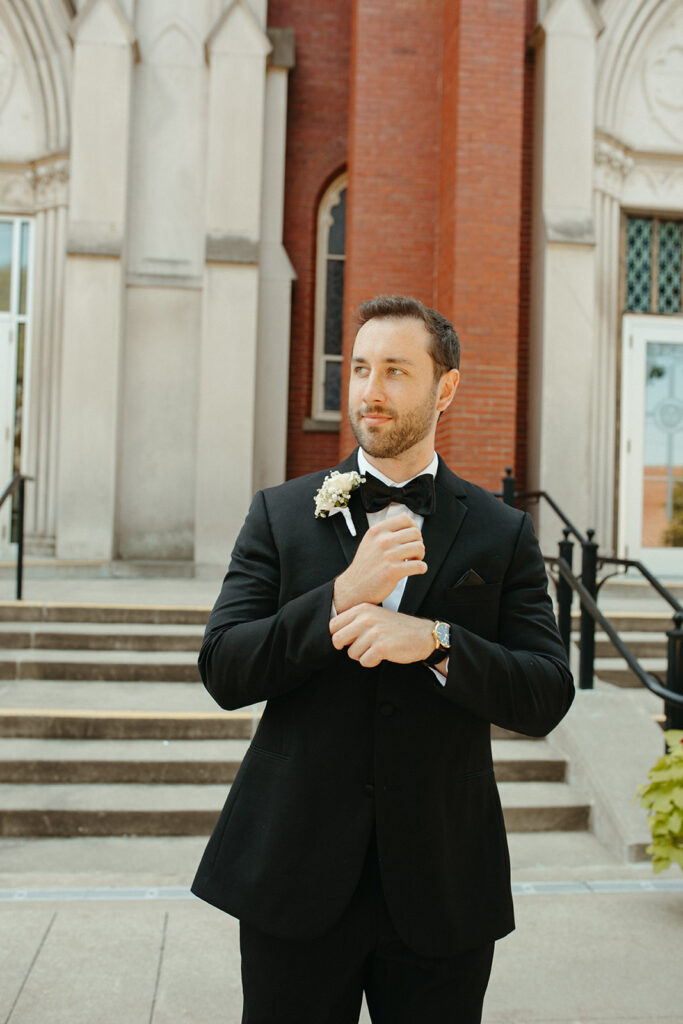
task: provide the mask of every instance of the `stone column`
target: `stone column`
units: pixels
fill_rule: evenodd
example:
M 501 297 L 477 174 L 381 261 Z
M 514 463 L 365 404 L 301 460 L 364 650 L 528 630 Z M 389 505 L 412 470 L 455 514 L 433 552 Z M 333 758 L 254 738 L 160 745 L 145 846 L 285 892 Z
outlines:
M 115 0 L 95 0 L 85 5 L 73 25 L 74 56 L 71 146 L 71 182 L 64 306 L 64 329 L 57 507 L 57 557 L 108 560 L 115 554 L 115 500 L 119 422 L 119 388 L 124 277 L 122 259 L 127 193 L 132 74 L 137 52 L 133 31 Z
M 63 300 L 66 251 L 66 233 L 69 167 L 68 160 L 59 159 L 41 161 L 31 175 L 35 197 L 35 292 L 34 305 L 35 315 L 32 327 L 30 364 L 27 368 L 30 374 L 25 463 L 36 482 L 27 490 L 26 539 L 27 547 L 32 554 L 53 554 L 56 525 L 56 501 L 62 346 Z
M 273 48 L 266 77 L 261 262 L 260 267 L 258 341 L 256 367 L 253 486 L 258 489 L 280 483 L 285 480 L 291 308 L 291 284 L 296 275 L 282 243 L 283 222 L 288 72 L 294 65 L 294 39 L 292 30 L 272 29 L 268 32 Z
M 597 139 L 595 145 L 595 185 L 594 200 L 596 239 L 594 349 L 596 370 L 593 393 L 593 420 L 595 424 L 595 441 L 592 488 L 592 519 L 602 551 L 614 551 L 616 539 L 614 535 L 616 492 L 616 433 L 618 402 L 618 365 L 621 340 L 621 319 L 619 311 L 619 256 L 621 197 L 625 181 L 635 162 L 620 147 L 604 139 Z
M 238 0 L 223 13 L 206 41 L 206 56 L 209 67 L 209 89 L 206 191 L 206 243 L 199 382 L 200 403 L 197 430 L 195 541 L 195 564 L 224 567 L 253 493 L 254 430 L 259 278 L 259 252 L 261 211 L 266 58 L 272 47 L 248 6 Z
M 594 342 L 595 235 L 592 204 L 593 168 L 595 49 L 601 22 L 592 5 L 580 0 L 554 0 L 548 7 L 536 34 L 536 125 L 533 215 L 533 243 L 529 433 L 529 486 L 547 491 L 581 530 L 593 525 L 593 453 L 595 442 L 593 390 L 595 377 Z M 540 508 L 538 526 L 544 551 L 554 550 L 563 526 L 551 510 Z

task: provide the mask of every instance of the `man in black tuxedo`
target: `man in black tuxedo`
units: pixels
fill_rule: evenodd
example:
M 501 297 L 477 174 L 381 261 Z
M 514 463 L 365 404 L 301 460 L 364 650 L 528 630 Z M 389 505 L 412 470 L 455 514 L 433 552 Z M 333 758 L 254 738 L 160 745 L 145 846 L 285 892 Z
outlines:
M 504 824 L 492 766 L 490 723 L 538 737 L 558 724 L 574 697 L 572 682 L 548 595 L 544 565 L 529 516 L 454 475 L 433 451 L 437 418 L 453 401 L 459 378 L 459 342 L 447 319 L 410 298 L 383 297 L 363 304 L 352 359 L 348 414 L 360 447 L 336 469 L 342 474 L 360 473 L 366 481 L 354 490 L 354 476 L 340 478 L 343 507 L 324 517 L 325 471 L 257 493 L 235 546 L 229 570 L 207 626 L 199 663 L 205 686 L 223 708 L 234 709 L 267 699 L 261 720 L 198 869 L 192 891 L 240 920 L 245 1024 L 350 1024 L 358 1020 L 363 989 L 374 1024 L 475 1024 L 480 1021 L 495 941 L 514 927 Z

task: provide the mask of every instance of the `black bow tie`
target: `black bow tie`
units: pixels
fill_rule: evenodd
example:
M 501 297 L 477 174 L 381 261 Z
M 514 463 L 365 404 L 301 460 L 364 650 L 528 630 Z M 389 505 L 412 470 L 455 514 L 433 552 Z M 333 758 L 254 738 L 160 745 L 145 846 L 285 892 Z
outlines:
M 366 512 L 376 512 L 383 509 L 393 502 L 405 505 L 415 513 L 424 516 L 431 514 L 434 510 L 435 501 L 434 486 L 434 475 L 426 473 L 414 478 L 404 485 L 396 487 L 387 485 L 370 474 L 364 473 L 365 481 L 360 487 L 361 501 Z

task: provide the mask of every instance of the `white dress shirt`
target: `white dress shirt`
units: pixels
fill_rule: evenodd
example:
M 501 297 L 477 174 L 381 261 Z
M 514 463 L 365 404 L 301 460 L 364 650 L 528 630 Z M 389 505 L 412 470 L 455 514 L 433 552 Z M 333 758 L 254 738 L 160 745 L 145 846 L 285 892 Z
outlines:
M 404 486 L 413 478 L 428 473 L 435 477 L 438 467 L 438 457 L 435 452 L 429 465 L 409 479 L 399 482 L 393 481 L 371 466 L 361 447 L 358 451 L 358 471 L 362 477 L 367 472 L 387 485 L 395 487 Z M 366 513 L 369 527 L 381 522 L 388 518 L 405 512 L 414 522 L 421 532 L 424 520 L 424 516 L 414 512 L 402 503 L 391 503 L 382 510 L 372 513 Z M 383 607 L 397 612 L 405 589 L 407 577 L 403 577 L 397 584 L 392 592 L 382 603 Z M 430 666 L 441 685 L 445 685 L 446 677 L 435 668 Z

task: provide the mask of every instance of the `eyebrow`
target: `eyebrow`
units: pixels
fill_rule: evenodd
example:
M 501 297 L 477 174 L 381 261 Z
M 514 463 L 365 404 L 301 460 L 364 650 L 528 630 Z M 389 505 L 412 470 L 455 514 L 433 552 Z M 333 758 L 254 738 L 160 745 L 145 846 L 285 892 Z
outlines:
M 413 361 L 404 357 L 388 357 L 381 361 L 386 364 L 401 364 L 416 365 Z M 352 356 L 351 363 L 368 363 L 368 359 L 360 356 Z

